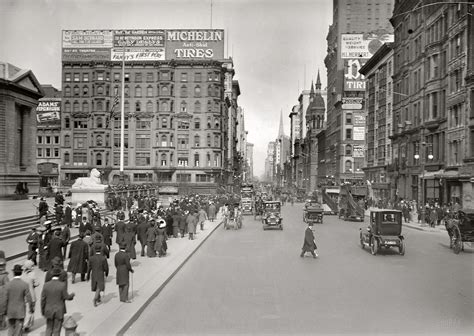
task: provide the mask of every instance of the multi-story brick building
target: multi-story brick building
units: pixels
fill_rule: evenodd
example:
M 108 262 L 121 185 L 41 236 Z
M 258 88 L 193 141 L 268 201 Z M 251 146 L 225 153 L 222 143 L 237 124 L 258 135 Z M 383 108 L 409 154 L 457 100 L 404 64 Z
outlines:
M 36 162 L 36 109 L 39 99 L 45 95 L 41 86 L 31 70 L 25 70 L 8 63 L 0 62 L 0 196 L 10 196 L 19 191 L 23 193 L 27 190 L 31 195 L 39 192 L 39 180 Z
M 362 179 L 364 175 L 362 169 L 364 158 L 353 155 L 355 149 L 365 145 L 365 122 L 362 108 L 365 88 L 363 79 L 358 71 L 365 62 L 377 49 L 383 42 L 390 42 L 393 36 L 389 19 L 392 13 L 394 0 L 333 0 L 333 22 L 329 29 L 327 37 L 327 54 L 325 61 L 328 76 L 327 89 L 327 128 L 325 133 L 327 147 L 325 169 L 328 176 L 333 176 L 338 183 L 344 180 Z M 358 99 L 356 106 L 352 103 Z
M 404 198 L 413 199 L 423 204 L 427 202 L 456 203 L 469 207 L 474 205 L 474 195 L 472 182 L 474 154 L 472 147 L 472 134 L 469 127 L 474 116 L 472 106 L 473 93 L 472 88 L 473 56 L 473 20 L 472 5 L 455 1 L 425 5 L 421 1 L 395 1 L 395 8 L 391 21 L 395 30 L 394 56 L 393 155 L 393 163 L 389 173 L 395 182 L 393 186 L 396 196 Z
M 86 175 L 90 169 L 96 167 L 104 173 L 105 183 L 120 183 L 122 174 L 126 183 L 158 182 L 164 185 L 177 187 L 182 192 L 215 192 L 219 184 L 227 184 L 232 178 L 234 167 L 236 126 L 239 90 L 237 81 L 233 80 L 234 72 L 232 60 L 223 58 L 223 30 L 174 30 L 170 31 L 142 30 L 138 31 L 93 31 L 105 43 L 92 55 L 71 55 L 66 47 L 70 47 L 70 41 L 87 39 L 88 32 L 78 31 L 65 31 L 63 41 L 62 83 L 63 91 L 62 127 L 63 131 L 62 148 L 63 165 L 61 175 L 64 182 L 72 184 L 77 177 Z M 114 103 L 121 97 L 122 71 L 124 80 L 124 99 L 123 104 L 125 117 L 124 172 L 120 172 L 120 132 L 121 128 L 120 107 Z M 153 37 L 155 50 L 149 54 L 134 49 L 134 44 L 127 45 L 127 39 L 149 41 Z M 208 46 L 204 53 L 197 52 L 205 49 L 188 47 L 199 42 Z M 127 59 L 122 65 L 121 56 Z M 67 38 L 71 34 L 77 38 Z

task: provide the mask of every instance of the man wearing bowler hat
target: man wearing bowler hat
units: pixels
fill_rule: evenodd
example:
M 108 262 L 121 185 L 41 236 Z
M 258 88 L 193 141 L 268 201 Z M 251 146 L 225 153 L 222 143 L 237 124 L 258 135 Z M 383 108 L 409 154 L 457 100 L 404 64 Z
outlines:
M 28 284 L 21 279 L 22 271 L 22 265 L 15 265 L 13 269 L 14 278 L 6 286 L 6 313 L 8 321 L 8 335 L 22 335 L 23 331 L 23 326 L 26 313 L 26 303 L 30 308 L 30 313 L 34 314 L 34 306 L 32 305 L 32 301 Z
M 91 280 L 91 289 L 95 294 L 93 301 L 94 307 L 101 303 L 101 299 L 100 292 L 105 290 L 105 279 L 108 275 L 109 271 L 108 265 L 106 257 L 102 253 L 102 247 L 98 245 L 95 248 L 95 254 L 89 258 L 89 265 L 87 275 L 87 281 Z
M 119 293 L 120 301 L 123 302 L 129 303 L 128 297 L 129 281 L 130 281 L 129 277 L 129 273 L 133 273 L 134 271 L 131 266 L 130 261 L 130 257 L 126 251 L 126 243 L 122 242 L 120 245 L 120 250 L 116 253 L 115 257 L 116 277 L 116 281 L 119 288 Z

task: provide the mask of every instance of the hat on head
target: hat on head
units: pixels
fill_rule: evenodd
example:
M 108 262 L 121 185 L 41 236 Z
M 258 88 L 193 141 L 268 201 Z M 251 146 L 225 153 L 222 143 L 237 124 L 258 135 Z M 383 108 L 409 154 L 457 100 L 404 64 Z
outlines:
M 22 267 L 24 271 L 31 270 L 33 269 L 34 263 L 34 262 L 30 260 L 26 260 L 23 265 Z
M 0 258 L 0 266 L 2 266 L 6 265 L 6 259 L 4 258 Z
M 119 248 L 122 249 L 126 249 L 126 243 L 123 242 L 119 244 Z
M 53 267 L 51 271 L 51 275 L 53 276 L 57 276 L 61 275 L 61 270 L 62 272 L 61 268 L 57 267 Z
M 102 246 L 100 245 L 95 245 L 95 250 L 96 252 L 100 252 L 102 250 Z
M 14 264 L 13 271 L 14 275 L 21 275 L 22 271 L 22 266 L 18 264 L 16 264 L 15 266 Z

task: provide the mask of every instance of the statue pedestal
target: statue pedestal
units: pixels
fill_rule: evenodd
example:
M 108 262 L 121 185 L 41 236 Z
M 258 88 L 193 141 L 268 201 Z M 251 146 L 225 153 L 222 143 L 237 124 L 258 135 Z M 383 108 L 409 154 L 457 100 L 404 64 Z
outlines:
M 71 201 L 74 206 L 78 203 L 84 203 L 90 200 L 92 200 L 96 202 L 102 207 L 105 205 L 106 195 L 104 188 L 97 189 L 99 188 L 78 189 L 72 188 L 71 191 Z

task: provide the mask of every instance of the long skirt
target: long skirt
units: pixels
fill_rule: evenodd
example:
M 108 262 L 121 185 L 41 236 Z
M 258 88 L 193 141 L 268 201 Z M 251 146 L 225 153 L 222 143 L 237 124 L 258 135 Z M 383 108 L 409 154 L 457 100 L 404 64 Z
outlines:
M 156 257 L 155 242 L 156 241 L 148 241 L 147 244 L 147 256 L 150 257 Z

